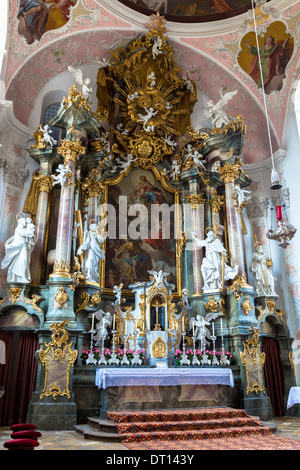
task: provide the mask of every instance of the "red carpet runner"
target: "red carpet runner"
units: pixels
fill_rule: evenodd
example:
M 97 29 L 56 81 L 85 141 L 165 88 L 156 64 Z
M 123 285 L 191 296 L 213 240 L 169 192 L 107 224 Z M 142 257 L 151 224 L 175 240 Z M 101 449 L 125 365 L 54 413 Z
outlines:
M 217 449 L 222 450 L 226 449 L 231 450 L 281 450 L 300 450 L 300 442 L 274 436 L 270 428 L 262 425 L 259 418 L 251 417 L 243 410 L 227 408 L 203 408 L 201 409 L 167 410 L 120 412 L 108 412 L 107 417 L 115 422 L 123 444 L 131 450 L 157 450 L 161 449 L 168 450 L 180 449 L 193 450 Z

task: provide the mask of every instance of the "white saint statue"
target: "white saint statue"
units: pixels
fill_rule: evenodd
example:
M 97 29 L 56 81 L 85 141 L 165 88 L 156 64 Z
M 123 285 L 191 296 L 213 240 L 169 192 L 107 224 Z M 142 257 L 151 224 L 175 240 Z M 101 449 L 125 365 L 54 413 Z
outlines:
M 12 283 L 12 282 L 27 283 L 31 282 L 30 267 L 31 254 L 35 243 L 35 227 L 30 218 L 26 218 L 23 216 L 17 220 L 17 226 L 13 236 L 8 239 L 5 244 L 5 256 L 1 264 L 1 269 L 5 269 L 8 268 L 7 275 L 7 282 Z
M 76 254 L 80 256 L 83 255 L 82 265 L 81 263 L 82 273 L 86 276 L 86 280 L 98 283 L 99 281 L 99 265 L 100 259 L 104 259 L 105 255 L 103 251 L 100 247 L 100 245 L 104 240 L 102 236 L 97 232 L 97 223 L 90 223 L 89 229 L 85 230 L 82 245 L 78 249 Z
M 210 290 L 215 289 L 219 290 L 223 288 L 224 281 L 235 278 L 238 273 L 238 265 L 233 268 L 226 263 L 227 252 L 222 243 L 216 236 L 212 230 L 209 230 L 205 240 L 199 240 L 193 233 L 193 238 L 199 248 L 205 247 L 206 255 L 203 259 L 201 267 L 201 271 L 204 283 L 203 290 Z
M 276 296 L 274 289 L 274 283 L 275 279 L 267 263 L 267 257 L 262 246 L 257 243 L 257 251 L 253 253 L 249 268 L 250 272 L 254 274 L 254 282 L 256 291 L 258 296 Z

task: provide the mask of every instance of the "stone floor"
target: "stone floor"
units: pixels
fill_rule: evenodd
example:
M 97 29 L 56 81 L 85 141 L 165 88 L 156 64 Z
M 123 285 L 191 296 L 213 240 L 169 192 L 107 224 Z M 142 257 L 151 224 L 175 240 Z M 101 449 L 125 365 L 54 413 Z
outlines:
M 42 436 L 39 440 L 40 446 L 35 449 L 35 451 L 44 450 L 105 450 L 109 451 L 120 450 L 126 451 L 128 449 L 120 443 L 104 441 L 102 442 L 83 438 L 81 434 L 71 430 L 69 431 L 40 431 Z M 277 429 L 275 435 L 300 441 L 300 417 L 292 417 L 286 416 L 273 419 L 273 423 L 277 425 Z M 9 427 L 0 427 L 0 450 L 6 450 L 3 446 L 4 442 L 10 439 L 11 432 Z

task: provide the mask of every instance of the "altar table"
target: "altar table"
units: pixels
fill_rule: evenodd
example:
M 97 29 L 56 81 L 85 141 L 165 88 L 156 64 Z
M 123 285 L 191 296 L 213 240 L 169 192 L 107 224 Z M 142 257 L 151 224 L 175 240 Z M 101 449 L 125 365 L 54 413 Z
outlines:
M 130 369 L 116 368 L 102 368 L 96 370 L 95 385 L 99 388 L 106 389 L 107 387 L 130 386 L 167 386 L 190 385 L 227 385 L 234 388 L 234 383 L 232 370 L 228 368 L 157 368 L 134 368 Z
M 287 405 L 287 409 L 288 409 L 294 405 L 296 404 L 300 404 L 300 387 L 291 387 L 289 393 Z

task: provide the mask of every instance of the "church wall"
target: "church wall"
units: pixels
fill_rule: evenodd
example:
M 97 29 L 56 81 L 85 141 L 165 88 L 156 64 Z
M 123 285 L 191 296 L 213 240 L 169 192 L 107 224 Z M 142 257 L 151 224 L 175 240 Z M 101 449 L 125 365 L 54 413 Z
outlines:
M 299 203 L 299 173 L 300 169 L 299 148 L 299 133 L 296 116 L 297 108 L 297 103 L 293 104 L 291 98 L 287 109 L 283 144 L 287 151 L 287 155 L 284 164 L 284 174 L 286 181 L 286 185 L 289 189 L 290 193 L 288 210 L 290 217 L 290 222 L 298 229 L 296 233 L 292 244 L 288 251 L 285 252 L 286 266 L 286 273 L 288 281 L 288 288 L 290 295 L 293 313 L 293 320 L 294 342 L 293 347 L 295 358 L 294 357 L 298 385 L 300 380 L 300 357 L 296 352 L 299 347 L 300 333 L 300 304 L 299 281 L 300 251 L 299 245 L 300 243 L 300 235 L 299 228 L 300 224 Z

